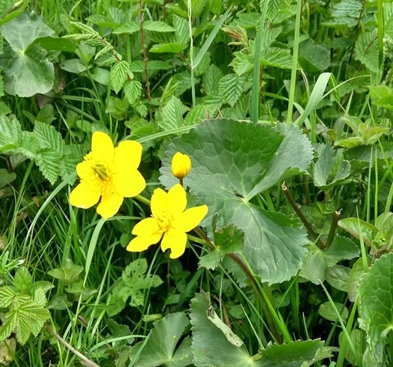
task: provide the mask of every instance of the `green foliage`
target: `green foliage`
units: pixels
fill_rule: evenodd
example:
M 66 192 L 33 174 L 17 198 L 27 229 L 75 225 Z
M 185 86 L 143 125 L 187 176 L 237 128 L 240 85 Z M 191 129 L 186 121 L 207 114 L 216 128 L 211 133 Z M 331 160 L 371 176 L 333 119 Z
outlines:
M 198 198 L 209 206 L 209 216 L 204 223 L 208 225 L 212 215 L 219 213 L 217 228 L 220 229 L 234 222 L 238 228 L 243 231 L 245 240 L 242 252 L 253 270 L 265 281 L 271 283 L 280 282 L 293 276 L 300 267 L 305 257 L 305 234 L 296 221 L 281 214 L 267 211 L 252 204 L 252 198 L 287 177 L 307 169 L 312 159 L 310 142 L 293 126 L 283 127 L 278 126 L 277 130 L 267 126 L 244 123 L 228 120 L 215 120 L 201 125 L 174 142 L 169 148 L 162 172 L 161 181 L 169 188 L 175 180 L 171 177 L 169 157 L 173 156 L 176 151 L 180 151 L 191 156 L 193 169 L 184 182 Z M 220 132 L 225 125 L 225 136 Z M 274 267 L 270 266 L 273 260 Z
M 136 362 L 135 367 L 153 367 L 161 365 L 165 365 L 169 367 L 184 367 L 190 365 L 193 357 L 191 347 L 191 337 L 186 337 L 180 342 L 183 334 L 189 325 L 189 321 L 184 313 L 173 313 L 154 323 L 154 327 L 148 336 L 146 341 L 138 343 L 133 349 L 139 351 L 139 357 Z M 160 348 L 156 347 L 160 344 Z
M 54 80 L 54 69 L 53 65 L 47 58 L 47 52 L 38 44 L 33 42 L 40 38 L 54 35 L 54 31 L 44 24 L 41 18 L 34 14 L 23 13 L 18 17 L 8 22 L 0 27 L 1 34 L 8 43 L 7 49 L 0 57 L 0 65 L 4 71 L 4 89 L 6 93 L 23 97 L 29 97 L 39 93 L 46 93 L 52 88 Z M 23 37 L 19 36 L 23 33 Z
M 360 319 L 360 326 L 366 331 L 368 344 L 373 356 L 379 363 L 383 363 L 383 354 L 378 350 L 392 329 L 392 322 L 393 316 L 392 312 L 393 308 L 392 302 L 392 298 L 385 295 L 392 294 L 392 268 L 393 254 L 387 254 L 379 259 L 371 268 L 369 272 L 360 283 L 359 288 L 360 310 L 359 308 Z
M 32 277 L 25 267 L 20 267 L 17 271 L 13 282 L 13 286 L 6 286 L 0 287 L 0 310 L 4 311 L 2 323 L 0 327 L 0 341 L 6 340 L 14 332 L 17 340 L 20 344 L 25 344 L 32 333 L 36 338 L 44 325 L 45 321 L 51 317 L 49 311 L 45 308 L 46 302 L 45 292 L 49 289 L 45 284 L 34 284 Z
M 393 32 L 393 5 L 389 2 L 336 1 L 331 3 L 266 0 L 259 2 L 209 0 L 172 2 L 142 1 L 4 1 L 0 1 L 0 332 L 0 364 L 122 367 L 141 366 L 334 366 L 339 367 L 392 365 L 390 260 L 393 249 L 393 154 L 392 135 L 393 87 L 391 67 Z M 91 147 L 91 136 L 96 130 L 108 133 L 115 145 L 124 140 L 138 140 L 144 145 L 140 170 L 148 184 L 139 198 L 125 198 L 116 217 L 97 221 L 95 209 L 73 210 L 68 201 L 76 166 Z M 209 211 L 201 226 L 189 232 L 186 252 L 180 259 L 171 259 L 156 245 L 139 254 L 125 252 L 136 222 L 152 214 L 147 201 L 161 182 L 168 189 L 178 182 L 171 175 L 170 162 L 176 151 L 191 155 L 192 170 L 183 180 L 189 206 L 208 204 Z M 51 318 L 52 327 L 41 328 Z
M 144 292 L 149 289 L 159 287 L 162 283 L 161 278 L 157 275 L 146 274 L 148 266 L 146 259 L 138 259 L 129 264 L 122 273 L 122 276 L 114 284 L 112 293 L 111 302 L 107 309 L 108 315 L 112 316 L 123 310 L 126 305 L 128 299 L 130 298 L 129 306 L 136 307 L 143 306 L 145 302 L 144 300 L 145 296 Z
M 323 342 L 318 340 L 310 341 L 297 341 L 289 344 L 279 345 L 274 344 L 263 350 L 260 350 L 258 354 L 254 356 L 250 356 L 244 345 L 240 346 L 235 346 L 228 340 L 228 336 L 224 334 L 222 330 L 209 320 L 209 295 L 206 293 L 200 293 L 192 300 L 191 309 L 191 320 L 193 335 L 193 340 L 192 347 L 194 354 L 194 362 L 197 367 L 210 366 L 213 364 L 221 366 L 253 366 L 257 367 L 278 366 L 292 367 L 299 366 L 311 365 L 319 359 L 323 359 L 325 355 L 317 355 L 323 348 Z

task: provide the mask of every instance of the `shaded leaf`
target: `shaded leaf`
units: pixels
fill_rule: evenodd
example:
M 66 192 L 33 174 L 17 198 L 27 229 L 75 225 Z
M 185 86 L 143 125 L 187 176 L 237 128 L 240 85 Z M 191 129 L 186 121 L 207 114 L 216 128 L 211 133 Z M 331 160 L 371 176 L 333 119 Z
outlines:
M 184 313 L 173 313 L 166 316 L 161 320 L 154 323 L 154 328 L 150 333 L 147 341 L 143 348 L 135 365 L 137 367 L 154 367 L 162 365 L 170 367 L 182 367 L 190 365 L 193 357 L 191 347 L 191 342 L 190 338 L 186 338 L 181 342 L 180 346 L 176 348 L 183 334 L 189 325 L 189 321 Z M 140 347 L 141 342 L 136 348 Z

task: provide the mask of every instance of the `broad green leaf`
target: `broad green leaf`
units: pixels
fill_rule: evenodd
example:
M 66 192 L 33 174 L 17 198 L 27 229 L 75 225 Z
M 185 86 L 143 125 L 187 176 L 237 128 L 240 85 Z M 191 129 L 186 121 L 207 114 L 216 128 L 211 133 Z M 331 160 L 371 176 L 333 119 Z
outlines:
M 352 17 L 358 19 L 360 15 L 360 13 L 362 9 L 362 5 L 359 1 L 353 0 L 343 0 L 333 5 L 332 12 L 332 16 L 337 18 Z
M 213 214 L 219 213 L 217 230 L 234 223 L 238 229 L 244 232 L 245 242 L 243 253 L 253 270 L 266 282 L 275 283 L 290 279 L 301 266 L 306 254 L 306 236 L 298 221 L 279 213 L 268 212 L 249 202 L 254 196 L 280 182 L 285 178 L 306 170 L 312 160 L 312 150 L 309 140 L 293 125 L 278 125 L 277 129 L 259 124 L 253 124 L 231 120 L 211 120 L 198 126 L 193 130 L 177 139 L 169 147 L 161 169 L 161 182 L 169 189 L 175 182 L 170 167 L 170 161 L 175 152 L 179 151 L 190 156 L 193 168 L 190 173 L 184 180 L 184 184 L 189 187 L 191 192 L 197 196 L 200 204 L 207 204 L 209 208 L 208 215 L 202 224 L 210 225 Z
M 347 291 L 348 293 L 348 297 L 351 302 L 355 302 L 356 299 L 358 295 L 358 287 L 359 283 L 364 276 L 365 274 L 364 266 L 362 257 L 361 259 L 360 257 L 353 265 L 350 276 L 348 280 L 348 287 Z M 371 261 L 371 257 L 368 257 L 366 262 L 367 266 L 367 271 Z
M 378 229 L 370 223 L 369 223 L 357 218 L 346 218 L 339 221 L 338 224 L 339 226 L 348 232 L 357 239 L 360 240 L 361 237 L 365 243 L 370 246 L 372 241 L 378 233 Z
M 218 67 L 213 64 L 212 64 L 203 76 L 202 80 L 202 84 L 204 89 L 207 94 L 210 94 L 217 91 L 218 92 L 219 83 L 222 76 L 222 72 L 221 71 Z
M 115 92 L 117 94 L 123 86 L 127 79 L 129 70 L 129 66 L 128 62 L 123 60 L 116 63 L 114 65 L 111 69 L 110 74 L 110 79 L 111 85 Z
M 62 139 L 61 134 L 57 132 L 55 128 L 42 122 L 36 121 L 34 129 L 34 134 L 37 139 L 38 145 L 40 149 L 36 156 L 36 162 L 43 175 L 53 184 L 54 184 L 60 174 L 60 163 L 62 159 L 64 151 L 64 143 Z
M 70 284 L 76 280 L 82 272 L 83 270 L 83 266 L 77 265 L 73 263 L 71 259 L 65 259 L 64 264 L 60 267 L 62 268 L 51 269 L 53 270 L 48 271 L 48 276 L 49 275 L 53 277 L 66 284 Z
M 146 259 L 141 258 L 134 261 L 127 266 L 123 272 L 121 278 L 117 280 L 117 281 L 113 288 L 112 293 L 111 302 L 107 308 L 107 313 L 112 316 L 120 312 L 125 306 L 129 297 L 130 299 L 130 305 L 133 307 L 142 306 L 144 303 L 144 290 L 157 287 L 162 284 L 162 281 L 158 275 L 146 274 L 148 266 Z
M 77 47 L 75 43 L 67 39 L 63 38 L 58 38 L 52 37 L 46 36 L 48 37 L 41 37 L 36 39 L 29 47 L 31 47 L 36 44 L 40 45 L 43 49 L 50 51 L 54 51 L 73 52 L 75 51 Z
M 75 58 L 71 59 L 67 59 L 60 63 L 60 68 L 65 71 L 72 73 L 78 74 L 83 72 L 87 70 L 87 69 L 84 63 L 78 58 Z
M 7 152 L 12 150 L 18 148 L 22 133 L 21 126 L 18 120 L 13 117 L 9 118 L 3 115 L 0 115 L 0 152 Z
M 343 182 L 350 174 L 351 170 L 351 166 L 349 161 L 343 159 L 343 153 L 339 150 L 335 150 L 330 144 L 317 144 L 315 148 L 318 155 L 318 159 L 312 169 L 312 174 L 315 185 L 323 190 L 327 190 Z
M 180 43 L 176 43 L 174 42 L 172 43 L 160 44 L 156 44 L 151 47 L 149 51 L 149 52 L 154 53 L 171 53 L 178 54 L 186 48 L 187 46 Z
M 351 270 L 350 268 L 340 265 L 336 265 L 334 266 L 326 269 L 326 280 L 329 284 L 335 288 L 344 292 L 348 292 L 348 284 L 350 276 Z
M 243 52 L 236 52 L 234 53 L 235 57 L 230 64 L 233 68 L 236 75 L 240 76 L 252 70 L 253 68 L 253 58 L 249 55 Z
M 32 333 L 36 337 L 44 325 L 46 320 L 50 318 L 50 312 L 33 301 L 27 296 L 14 293 L 12 302 L 7 313 L 6 313 L 4 318 L 5 320 L 0 328 L 0 341 L 6 340 L 13 331 L 16 335 L 16 338 L 20 344 L 25 344 Z
M 15 52 L 20 53 L 25 52 L 29 45 L 38 38 L 50 36 L 54 36 L 54 31 L 43 23 L 43 19 L 33 12 L 29 15 L 28 13 L 23 13 L 18 17 L 0 27 L 0 32 Z
M 168 367 L 184 367 L 192 364 L 193 357 L 191 347 L 191 339 L 188 337 L 183 340 L 178 348 L 176 347 L 183 334 L 189 325 L 189 321 L 184 313 L 171 313 L 162 319 L 154 323 L 154 328 L 149 334 L 148 339 L 141 352 L 138 359 L 135 364 L 135 367 L 154 367 L 164 365 Z M 135 347 L 140 347 L 143 342 Z
M 35 119 L 35 122 L 39 121 L 47 125 L 50 125 L 55 118 L 54 115 L 54 109 L 52 105 L 51 104 L 47 104 L 40 110 Z
M 358 290 L 360 302 L 359 310 L 360 320 L 360 327 L 366 331 L 368 342 L 373 352 L 379 343 L 384 341 L 393 329 L 393 252 L 383 256 L 372 265 L 368 273 L 361 281 Z
M 256 27 L 259 22 L 260 17 L 260 13 L 250 12 L 245 12 L 241 13 L 238 13 L 237 18 L 234 23 L 245 29 L 251 29 Z
M 187 125 L 198 124 L 207 119 L 215 118 L 220 106 L 215 104 L 199 104 L 192 108 L 186 116 L 184 120 L 185 125 Z
M 221 261 L 224 256 L 229 253 L 235 253 L 239 252 L 243 246 L 244 242 L 244 233 L 238 230 L 235 225 L 230 225 L 214 232 L 214 242 L 217 248 L 201 258 L 199 264 L 200 267 L 204 267 L 210 269 L 214 269 Z M 216 218 L 212 220 L 216 221 Z
M 379 58 L 378 37 L 378 32 L 376 28 L 371 31 L 365 31 L 360 34 L 355 44 L 355 58 L 361 62 L 371 71 L 377 73 L 379 69 L 379 63 L 378 56 Z
M 319 284 L 325 280 L 326 273 L 326 269 L 335 266 L 339 261 L 346 260 L 350 260 L 357 257 L 359 254 L 359 248 L 352 241 L 345 237 L 337 236 L 327 250 L 322 250 L 315 244 L 311 244 L 308 256 L 303 267 L 300 272 L 300 275 L 315 284 Z
M 247 80 L 246 76 L 238 76 L 234 74 L 228 74 L 221 78 L 219 85 L 219 92 L 224 98 L 227 103 L 232 107 L 234 106 L 242 94 L 245 88 Z
M 16 175 L 14 172 L 9 173 L 7 169 L 0 169 L 0 189 L 6 186 L 15 180 L 17 176 Z
M 183 118 L 184 114 L 188 111 L 187 107 L 183 105 L 179 98 L 172 96 L 167 103 L 162 109 L 161 118 L 158 122 L 159 127 L 165 130 L 169 130 L 177 128 L 184 126 L 184 122 Z
M 111 28 L 116 27 L 116 25 L 109 17 L 102 15 L 98 14 L 94 14 L 86 18 L 86 22 L 87 21 L 96 25 L 103 27 Z
M 14 278 L 13 284 L 21 293 L 28 294 L 31 289 L 31 287 L 33 283 L 33 279 L 26 267 L 22 266 L 17 270 L 17 271 Z
M 377 86 L 369 86 L 370 94 L 375 100 L 377 100 L 392 96 L 392 92 L 390 88 L 385 85 L 379 85 Z
M 337 313 L 333 307 L 330 302 L 326 302 L 322 304 L 321 304 L 318 310 L 319 315 L 327 320 L 332 321 L 337 321 L 338 319 Z M 334 302 L 334 306 L 338 311 L 342 319 L 345 320 L 349 317 L 349 312 L 347 308 L 343 304 L 336 302 Z
M 260 61 L 261 65 L 265 65 L 279 68 L 284 69 L 291 69 L 292 65 L 292 56 L 289 50 L 276 48 L 277 47 L 272 47 L 262 53 Z
M 0 308 L 4 308 L 10 306 L 12 303 L 14 299 L 14 297 L 17 291 L 16 288 L 10 287 L 11 286 L 0 287 Z
M 175 28 L 176 32 L 176 36 L 179 42 L 183 47 L 183 49 L 188 47 L 190 40 L 189 26 L 188 21 L 178 16 L 174 15 L 173 18 L 173 27 Z
M 140 31 L 140 26 L 139 22 L 133 21 L 134 22 L 129 22 L 122 25 L 113 32 L 115 34 L 131 34 Z
M 175 32 L 175 29 L 167 24 L 167 23 L 160 21 L 145 21 L 143 24 L 143 26 L 144 30 L 148 31 L 157 32 Z
M 126 82 L 123 89 L 126 97 L 131 105 L 141 96 L 142 90 L 142 86 L 140 82 L 138 81 L 133 80 L 131 81 L 126 81 Z
M 192 347 L 194 355 L 194 363 L 196 367 L 226 366 L 237 367 L 302 367 L 305 363 L 318 360 L 317 356 L 318 352 L 323 350 L 323 343 L 319 340 L 297 341 L 287 344 L 279 345 L 275 344 L 268 347 L 255 356 L 250 356 L 245 345 L 238 347 L 230 343 L 222 330 L 209 320 L 208 314 L 210 306 L 209 294 L 205 293 L 199 293 L 191 302 L 191 322 L 193 335 L 192 342 Z M 325 358 L 326 354 L 322 355 L 320 359 Z
M 326 70 L 330 64 L 330 53 L 328 49 L 320 45 L 315 44 L 312 39 L 308 39 L 300 43 L 299 48 L 299 63 L 307 72 L 314 73 Z
M 24 13 L 18 17 L 5 24 L 0 27 L 0 31 L 9 44 L 10 48 L 0 57 L 0 66 L 2 66 L 4 71 L 4 89 L 8 94 L 15 95 L 22 97 L 29 97 L 39 93 L 47 93 L 52 87 L 54 80 L 54 69 L 53 64 L 46 59 L 46 52 L 39 44 L 30 46 L 35 40 L 41 37 L 52 36 L 55 32 L 45 25 L 41 19 L 34 13 L 30 14 Z

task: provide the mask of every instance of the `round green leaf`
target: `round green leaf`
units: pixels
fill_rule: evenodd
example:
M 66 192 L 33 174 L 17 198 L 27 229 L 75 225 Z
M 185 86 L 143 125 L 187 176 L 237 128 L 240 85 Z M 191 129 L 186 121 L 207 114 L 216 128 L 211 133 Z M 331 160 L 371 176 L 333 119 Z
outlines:
M 275 283 L 290 279 L 300 267 L 306 255 L 306 234 L 296 219 L 291 219 L 280 213 L 267 212 L 249 201 L 259 193 L 281 182 L 284 178 L 306 170 L 312 159 L 312 149 L 309 141 L 294 125 L 278 125 L 276 129 L 269 126 L 229 120 L 216 120 L 203 123 L 190 132 L 177 139 L 169 146 L 161 171 L 161 181 L 168 189 L 176 182 L 171 173 L 170 162 L 175 152 L 179 151 L 190 156 L 192 163 L 192 171 L 183 181 L 199 199 L 199 203 L 209 205 L 209 212 L 203 224 L 210 225 L 213 215 L 218 213 L 217 229 L 233 224 L 240 230 L 244 232 L 245 242 L 243 253 L 253 270 L 266 282 Z
M 360 326 L 366 331 L 371 348 L 374 349 L 377 344 L 382 341 L 393 328 L 393 253 L 389 253 L 376 261 L 359 285 L 358 294 L 360 298 L 360 303 L 359 312 L 361 321 Z

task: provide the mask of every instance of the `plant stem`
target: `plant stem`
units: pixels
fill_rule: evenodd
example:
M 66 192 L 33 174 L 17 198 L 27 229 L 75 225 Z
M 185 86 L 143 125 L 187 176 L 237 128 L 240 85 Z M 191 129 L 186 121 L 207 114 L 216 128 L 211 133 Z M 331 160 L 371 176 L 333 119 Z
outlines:
M 140 195 L 137 195 L 133 198 L 148 206 L 150 206 L 150 200 L 149 200 L 146 198 Z
M 297 68 L 298 58 L 300 27 L 300 22 L 302 2 L 301 0 L 297 0 L 296 12 L 295 29 L 293 49 L 293 55 L 292 59 L 293 61 L 292 65 L 291 76 L 289 96 L 289 101 L 287 117 L 287 123 L 292 122 L 294 100 L 295 96 L 296 84 Z
M 151 100 L 151 96 L 149 80 L 147 65 L 147 60 L 148 62 L 147 55 L 145 41 L 144 31 L 143 24 L 143 1 L 141 0 L 139 2 L 139 17 L 141 36 L 141 41 L 143 53 L 144 68 L 146 83 L 145 82 L 146 88 L 146 96 L 149 102 L 149 114 L 151 120 L 152 118 L 152 114 L 150 102 Z
M 266 301 L 265 296 L 261 291 L 254 276 L 244 262 L 234 253 L 231 253 L 227 255 L 236 263 L 248 278 L 253 288 L 255 293 L 259 300 L 262 308 L 267 320 L 269 326 L 273 335 L 277 342 L 281 344 L 283 340 L 282 335 L 277 326 L 273 316 L 270 310 Z
M 327 249 L 331 244 L 333 242 L 335 233 L 339 219 L 341 214 L 341 210 L 337 211 L 335 211 L 334 215 L 333 213 L 333 218 L 331 226 L 329 232 L 327 240 L 325 244 L 325 249 Z
M 83 354 L 77 350 L 67 342 L 50 327 L 51 326 L 46 325 L 45 327 L 47 331 L 51 334 L 62 344 L 77 356 L 82 360 L 84 365 L 88 367 L 100 367 L 99 365 L 89 359 Z
M 324 248 L 325 245 L 323 243 L 320 239 L 318 235 L 314 230 L 311 225 L 305 217 L 301 211 L 297 204 L 294 200 L 284 182 L 282 185 L 282 189 L 289 202 L 296 213 L 303 223 L 307 230 L 310 236 L 312 236 L 314 240 L 316 240 L 317 244 L 319 248 Z

